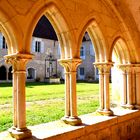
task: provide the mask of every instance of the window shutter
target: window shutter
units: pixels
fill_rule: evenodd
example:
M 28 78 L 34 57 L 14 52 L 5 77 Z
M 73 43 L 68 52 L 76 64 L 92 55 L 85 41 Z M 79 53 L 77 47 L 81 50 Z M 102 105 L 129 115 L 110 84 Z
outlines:
M 86 47 L 87 46 L 83 45 L 83 57 L 81 58 L 85 59 L 86 57 Z
M 41 53 L 44 53 L 44 41 L 41 41 Z
M 90 44 L 90 55 L 92 55 L 93 57 L 94 53 L 93 46 L 94 45 Z
M 59 43 L 58 48 L 58 57 L 60 57 L 61 52 L 60 48 L 61 50 L 60 45 Z
M 3 37 L 1 33 L 0 34 L 0 49 L 2 49 L 3 39 Z
M 35 40 L 32 40 L 32 52 L 35 52 Z

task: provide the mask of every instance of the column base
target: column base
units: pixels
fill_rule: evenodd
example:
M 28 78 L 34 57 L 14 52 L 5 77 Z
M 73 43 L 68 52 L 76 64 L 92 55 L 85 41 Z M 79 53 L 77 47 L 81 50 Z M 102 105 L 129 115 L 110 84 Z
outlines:
M 123 107 L 125 109 L 130 109 L 131 110 L 135 108 L 135 106 L 134 105 L 126 104 L 125 105 L 121 105 L 121 107 Z
M 113 116 L 114 114 L 112 110 L 100 109 L 99 108 L 96 112 L 102 115 L 107 116 Z
M 140 105 L 135 105 L 135 108 L 140 110 Z
M 80 118 L 76 117 L 66 117 L 68 116 L 64 117 L 63 116 L 62 121 L 63 121 L 67 124 L 69 124 L 73 126 L 77 126 L 82 124 L 82 120 Z
M 13 127 L 8 130 L 11 136 L 17 140 L 19 140 L 27 138 L 32 137 L 32 135 L 31 130 L 30 130 L 26 128 L 21 129 L 14 127 Z

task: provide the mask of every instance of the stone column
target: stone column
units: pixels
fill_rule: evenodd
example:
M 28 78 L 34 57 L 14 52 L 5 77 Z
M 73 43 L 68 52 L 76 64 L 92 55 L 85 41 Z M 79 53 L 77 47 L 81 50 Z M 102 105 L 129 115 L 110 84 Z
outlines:
M 80 118 L 78 118 L 77 113 L 77 103 L 76 86 L 76 74 L 77 68 L 81 63 L 81 59 L 62 59 L 64 60 L 59 60 L 59 63 L 64 67 L 66 72 L 65 73 L 65 89 L 66 87 L 65 92 L 66 92 L 65 94 L 66 100 L 65 102 L 66 106 L 65 104 L 66 108 L 65 106 L 66 111 L 65 116 L 67 116 L 63 118 L 63 121 L 69 124 L 74 125 L 78 125 L 82 123 L 82 122 Z
M 122 79 L 120 84 L 122 85 L 120 85 L 121 89 L 120 97 L 121 99 L 121 106 L 125 108 L 127 103 L 127 80 L 126 67 L 125 65 L 118 65 L 117 67 L 121 70 L 121 74 L 122 78 L 120 79 Z
M 68 64 L 67 65 L 66 60 L 59 60 L 59 63 L 64 67 L 65 81 L 65 114 L 63 118 L 61 119 L 66 122 L 66 121 L 70 116 L 70 74 Z
M 127 79 L 125 70 L 123 71 L 122 72 L 122 84 L 121 89 L 122 87 L 121 92 L 122 90 L 121 95 L 121 106 L 122 106 L 126 105 L 127 101 Z
M 103 69 L 101 68 L 97 69 L 99 70 L 99 99 L 100 105 L 99 110 L 102 111 L 103 111 L 104 107 L 104 76 Z
M 122 107 L 130 109 L 133 109 L 134 107 L 133 103 L 134 103 L 133 99 L 135 99 L 135 89 L 132 89 L 136 87 L 133 86 L 135 82 L 135 77 L 133 71 L 133 64 L 121 64 L 123 65 L 118 65 L 118 69 L 119 67 L 123 72 L 123 89 L 122 87 L 123 94 L 122 92 L 123 96 L 123 102 Z
M 105 115 L 110 116 L 108 115 L 113 115 L 113 113 L 110 108 L 110 100 L 109 85 L 109 80 L 111 67 L 113 66 L 113 63 L 110 62 L 106 63 L 94 63 L 97 68 L 98 68 L 99 72 L 99 88 L 100 104 L 100 108 L 96 111 L 103 115 Z
M 132 75 L 132 69 L 131 65 L 127 65 L 126 67 L 127 81 L 127 102 L 126 107 L 130 109 L 133 109 L 134 107 L 133 102 L 133 98 L 134 94 L 133 96 L 132 86 L 133 82 Z
M 110 109 L 110 100 L 109 87 L 109 79 L 111 66 L 110 65 L 106 65 L 104 68 L 104 103 L 105 101 L 104 107 L 104 111 L 109 111 Z
M 13 104 L 14 109 L 14 113 L 13 126 L 9 131 L 12 136 L 13 137 L 17 139 L 23 139 L 29 137 L 31 137 L 31 132 L 26 126 L 26 107 L 25 94 L 25 90 L 26 72 L 26 65 L 29 60 L 32 59 L 32 55 L 26 54 L 15 54 L 13 55 L 9 55 L 5 56 L 7 62 L 11 64 L 12 64 L 13 68 L 13 98 L 14 106 Z
M 136 103 L 135 107 L 138 109 L 140 109 L 140 65 L 135 67 L 135 71 L 136 81 L 135 79 L 136 83 Z
M 65 116 L 67 119 L 70 115 L 70 79 L 69 72 L 65 72 Z
M 14 70 L 12 71 L 13 75 L 13 128 L 16 129 L 17 125 L 17 85 L 16 87 L 17 83 L 17 76 L 15 71 Z

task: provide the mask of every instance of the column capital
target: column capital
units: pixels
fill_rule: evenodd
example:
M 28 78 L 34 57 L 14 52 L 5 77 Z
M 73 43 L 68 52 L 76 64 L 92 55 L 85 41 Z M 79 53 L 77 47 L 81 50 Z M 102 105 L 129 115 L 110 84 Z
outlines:
M 128 73 L 133 71 L 134 69 L 135 64 L 121 64 L 116 66 L 118 67 L 118 68 L 124 72 L 127 72 Z
M 140 73 L 140 64 L 134 64 L 133 69 L 134 67 L 134 71 L 137 73 Z
M 33 58 L 33 55 L 31 54 L 22 54 L 18 53 L 16 54 L 6 55 L 4 56 L 6 64 L 7 63 L 12 64 L 14 71 L 25 71 L 27 62 Z
M 114 63 L 112 62 L 100 62 L 96 63 L 92 63 L 96 66 L 94 67 L 97 67 L 100 73 L 106 72 L 109 73 L 111 68 L 112 67 Z
M 77 58 L 73 58 L 75 59 L 60 59 L 58 60 L 61 65 L 65 68 L 66 72 L 76 72 L 77 68 L 82 62 L 82 60 Z

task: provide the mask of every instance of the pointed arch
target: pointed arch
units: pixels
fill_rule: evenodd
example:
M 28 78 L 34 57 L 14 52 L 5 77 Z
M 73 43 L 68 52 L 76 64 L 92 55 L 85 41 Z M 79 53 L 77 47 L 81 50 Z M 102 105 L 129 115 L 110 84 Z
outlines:
M 5 37 L 8 49 L 8 54 L 18 53 L 19 49 L 18 51 L 18 39 L 20 38 L 19 36 L 19 32 L 18 25 L 17 27 L 15 21 L 11 20 L 9 20 L 10 18 L 4 11 L 0 10 L 0 31 L 3 35 Z
M 55 31 L 61 47 L 61 59 L 67 58 L 66 59 L 71 57 L 72 56 L 71 51 L 71 47 L 72 47 L 71 43 L 73 39 L 73 38 L 70 34 L 68 25 L 62 14 L 59 9 L 55 4 L 51 2 L 51 3 L 46 4 L 45 6 L 43 5 L 37 10 L 33 8 L 33 10 L 31 10 L 36 12 L 32 15 L 33 20 L 32 18 L 30 21 L 31 21 L 29 25 L 25 39 L 26 44 L 25 45 L 26 48 L 24 49 L 28 52 L 30 52 L 30 44 L 32 35 L 36 25 L 40 18 L 44 15 L 48 18 L 53 27 Z
M 82 37 L 83 38 L 85 32 L 87 31 L 91 39 L 92 43 L 93 45 L 94 43 L 94 48 L 93 48 L 95 52 L 95 62 L 102 62 L 106 61 L 106 48 L 105 50 L 106 46 L 105 39 L 102 32 L 101 31 L 99 25 L 94 18 L 93 18 L 89 20 L 85 26 L 83 26 L 83 29 L 79 36 L 78 44 L 80 44 L 77 46 L 82 46 L 80 45 L 82 41 Z
M 123 64 L 131 63 L 131 58 L 129 49 L 124 39 L 120 37 L 117 37 L 114 41 L 111 48 L 110 55 L 110 59 L 112 62 L 113 52 L 118 58 L 118 63 Z
M 120 22 L 122 27 L 121 28 L 121 33 L 125 39 L 126 38 L 127 38 L 127 42 L 126 42 L 129 49 L 130 49 L 131 61 L 133 63 L 139 62 L 140 58 L 139 51 L 136 50 L 139 48 L 139 42 L 135 41 L 134 42 L 133 35 L 134 35 L 133 30 L 129 29 L 129 26 L 133 25 L 136 30 L 138 28 L 134 25 L 136 25 L 134 20 L 132 20 L 134 18 L 131 18 L 131 20 L 129 18 L 131 17 L 126 17 L 125 13 L 124 15 L 124 10 L 122 13 L 121 9 L 122 11 L 122 8 L 117 8 L 115 2 L 116 2 L 118 1 L 107 0 L 105 1 L 108 6 L 109 7 L 110 7 Z M 130 13 L 127 7 L 124 4 L 126 13 Z M 127 19 L 127 23 L 126 21 Z

